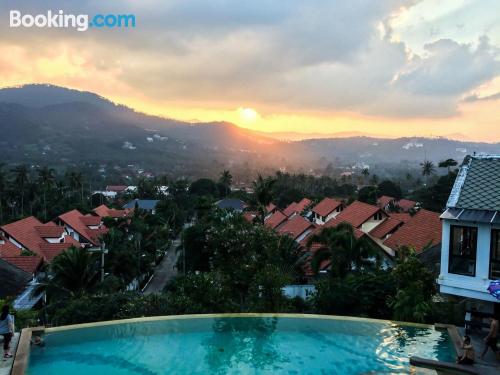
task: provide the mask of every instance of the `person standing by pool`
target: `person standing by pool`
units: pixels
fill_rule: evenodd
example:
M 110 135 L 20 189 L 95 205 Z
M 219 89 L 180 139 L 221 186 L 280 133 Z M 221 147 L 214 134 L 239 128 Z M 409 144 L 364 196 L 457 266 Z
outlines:
M 498 343 L 499 321 L 497 316 L 493 316 L 492 318 L 491 316 L 490 329 L 488 334 L 484 339 L 485 346 L 480 358 L 483 359 L 488 350 L 490 347 L 496 356 L 498 354 L 497 341 Z
M 462 348 L 463 352 L 462 356 L 457 358 L 457 364 L 474 365 L 475 355 L 474 349 L 471 343 L 471 340 L 469 336 L 464 336 Z
M 3 337 L 4 360 L 8 359 L 13 357 L 9 350 L 10 350 L 10 343 L 13 336 L 14 330 L 14 320 L 13 316 L 9 312 L 9 305 L 4 305 L 1 312 L 0 319 L 0 333 Z

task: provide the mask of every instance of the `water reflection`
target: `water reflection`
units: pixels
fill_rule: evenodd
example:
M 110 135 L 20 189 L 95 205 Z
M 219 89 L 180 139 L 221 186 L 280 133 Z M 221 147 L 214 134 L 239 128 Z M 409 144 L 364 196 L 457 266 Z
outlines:
M 205 361 L 209 369 L 214 373 L 226 373 L 231 369 L 235 370 L 239 366 L 244 365 L 256 370 L 279 370 L 279 363 L 288 362 L 287 358 L 283 353 L 279 353 L 274 344 L 273 336 L 277 328 L 278 320 L 277 318 L 256 319 L 250 318 L 243 319 L 239 318 L 234 318 L 226 319 L 215 319 L 212 327 L 214 334 L 202 343 L 206 348 L 206 352 Z

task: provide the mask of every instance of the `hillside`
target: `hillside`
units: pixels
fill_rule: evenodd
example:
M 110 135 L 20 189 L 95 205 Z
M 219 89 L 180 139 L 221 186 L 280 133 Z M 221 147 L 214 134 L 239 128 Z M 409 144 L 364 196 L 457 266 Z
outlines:
M 371 165 L 416 165 L 426 158 L 435 161 L 451 157 L 461 160 L 467 153 L 477 152 L 500 153 L 500 145 L 458 141 L 442 138 L 408 138 L 390 139 L 362 136 L 355 136 L 327 139 L 311 139 L 296 141 L 280 141 L 264 134 L 241 128 L 226 122 L 202 123 L 193 124 L 139 113 L 130 108 L 116 104 L 96 94 L 48 85 L 27 85 L 21 87 L 0 89 L 0 158 L 6 163 L 75 164 L 86 162 L 125 165 L 133 164 L 154 171 L 168 171 L 174 173 L 204 171 L 216 167 L 247 163 L 255 167 L 277 168 L 285 166 L 291 169 L 323 168 L 327 162 L 333 162 L 337 165 L 350 165 L 354 163 L 365 163 Z

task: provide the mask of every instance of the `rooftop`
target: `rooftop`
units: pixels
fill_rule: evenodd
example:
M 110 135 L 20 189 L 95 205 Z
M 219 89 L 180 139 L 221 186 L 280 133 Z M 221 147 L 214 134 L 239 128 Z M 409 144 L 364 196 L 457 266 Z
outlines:
M 294 239 L 296 239 L 306 231 L 309 229 L 315 228 L 315 225 L 301 216 L 297 215 L 287 221 L 280 227 L 278 229 L 278 233 L 290 235 Z
M 421 209 L 406 223 L 386 240 L 384 244 L 395 251 L 401 246 L 412 246 L 418 254 L 429 247 L 431 247 L 441 243 L 442 227 L 440 220 L 440 214 L 432 211 Z
M 273 229 L 275 229 L 276 228 L 287 220 L 287 216 L 280 211 L 278 210 L 270 216 L 265 220 L 265 225 Z
M 358 201 L 354 201 L 341 212 L 340 211 L 339 215 L 335 218 L 341 222 L 346 222 L 357 228 L 368 220 L 381 210 L 379 207 L 375 206 L 362 202 Z
M 447 208 L 456 208 L 481 210 L 500 211 L 500 155 L 480 155 L 470 157 L 463 164 L 458 174 L 447 204 Z
M 327 216 L 332 212 L 342 205 L 342 202 L 340 201 L 329 198 L 325 198 L 317 204 L 312 210 L 314 212 L 323 217 Z

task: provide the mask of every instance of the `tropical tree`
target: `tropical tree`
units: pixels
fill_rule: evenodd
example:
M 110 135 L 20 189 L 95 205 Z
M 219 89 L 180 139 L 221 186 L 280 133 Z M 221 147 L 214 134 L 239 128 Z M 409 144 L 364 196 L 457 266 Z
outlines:
M 99 282 L 99 261 L 95 254 L 90 252 L 83 248 L 71 247 L 57 256 L 56 256 L 50 265 L 51 277 L 46 284 L 44 284 L 46 290 L 49 297 L 60 297 L 65 298 L 80 297 L 94 290 Z
M 267 213 L 266 207 L 271 203 L 273 196 L 273 188 L 276 182 L 276 180 L 270 177 L 263 178 L 259 173 L 257 180 L 253 181 L 254 192 L 258 205 L 258 210 L 260 215 L 260 219 L 263 224 L 264 220 Z
M 454 167 L 458 165 L 458 162 L 455 160 L 450 158 L 443 161 L 439 162 L 438 167 L 441 168 L 447 168 L 448 172 L 449 174 L 450 172 L 451 167 Z
M 55 171 L 53 169 L 46 167 L 44 167 L 38 170 L 38 181 L 39 183 L 43 188 L 44 214 L 44 219 L 47 220 L 47 203 L 46 201 L 47 189 L 50 189 L 53 185 L 55 181 L 55 174 L 54 176 Z
M 320 246 L 313 256 L 311 263 L 313 270 L 317 273 L 322 262 L 328 260 L 331 262 L 331 275 L 342 278 L 352 271 L 370 268 L 374 265 L 373 258 L 375 255 L 375 249 L 364 236 L 360 238 L 356 238 L 353 227 L 350 224 L 342 223 L 337 226 L 332 228 L 325 228 L 317 234 L 310 236 L 307 242 L 307 246 L 309 250 L 314 243 Z
M 29 182 L 29 173 L 28 168 L 27 166 L 23 164 L 16 167 L 11 171 L 14 173 L 14 181 L 21 195 L 21 215 L 24 216 L 24 203 L 25 191 L 27 186 Z
M 435 173 L 435 169 L 434 164 L 432 161 L 425 160 L 422 164 L 421 162 L 422 172 L 423 177 L 424 175 L 426 182 L 426 184 L 427 186 L 428 178 Z
M 223 187 L 224 191 L 224 196 L 226 196 L 229 194 L 231 185 L 232 183 L 233 177 L 228 170 L 224 170 L 221 175 L 219 179 L 219 184 Z
M 366 181 L 366 180 L 370 174 L 369 169 L 367 168 L 363 168 L 361 172 L 361 174 L 362 174 L 365 181 Z
M 7 177 L 3 167 L 3 164 L 0 163 L 0 224 L 3 224 L 3 201 L 7 191 Z

